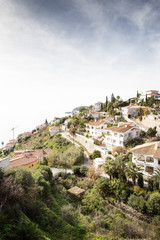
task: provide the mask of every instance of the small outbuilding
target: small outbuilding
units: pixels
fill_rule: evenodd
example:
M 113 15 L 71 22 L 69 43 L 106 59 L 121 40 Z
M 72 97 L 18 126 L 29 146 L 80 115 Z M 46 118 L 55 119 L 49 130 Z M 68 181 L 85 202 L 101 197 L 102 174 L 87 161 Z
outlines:
M 76 186 L 74 187 L 73 187 L 67 191 L 71 196 L 75 198 L 80 199 L 82 198 L 85 192 L 85 190 L 80 188 Z

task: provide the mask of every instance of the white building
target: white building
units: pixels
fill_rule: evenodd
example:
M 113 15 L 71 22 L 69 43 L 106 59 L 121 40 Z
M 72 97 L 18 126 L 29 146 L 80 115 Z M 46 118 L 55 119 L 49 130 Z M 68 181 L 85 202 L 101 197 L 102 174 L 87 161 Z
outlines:
M 67 126 L 70 121 L 71 123 L 71 120 L 73 119 L 69 118 L 65 120 L 64 123 L 63 130 L 67 130 L 69 128 Z
M 56 126 L 52 126 L 54 127 L 50 127 L 49 130 L 51 136 L 53 136 L 59 132 L 60 132 L 60 127 Z
M 133 155 L 132 159 L 133 163 L 134 163 L 141 168 L 141 172 L 142 171 L 144 175 L 149 176 L 153 175 L 158 168 L 160 168 L 160 142 L 154 142 L 150 143 L 147 143 L 136 147 L 130 150 L 131 151 Z
M 42 124 L 36 127 L 38 131 L 39 130 L 40 131 L 46 128 L 48 126 L 45 124 L 46 123 Z
M 105 119 L 100 119 L 102 120 L 92 122 L 86 123 L 86 132 L 88 132 L 90 136 L 97 138 L 95 137 L 101 137 L 102 135 L 103 132 L 104 134 L 105 130 L 104 130 L 107 126 L 107 120 Z
M 90 111 L 92 112 L 89 112 L 88 116 L 90 116 L 95 119 L 99 118 L 100 116 L 100 112 Z
M 67 131 L 68 129 L 67 124 L 68 126 L 68 123 L 73 119 L 69 118 L 67 119 L 66 119 L 61 127 L 62 130 Z
M 146 95 L 147 97 L 147 98 L 152 97 L 154 97 L 156 99 L 160 99 L 160 94 L 158 90 L 149 90 L 144 92 L 140 95 L 140 99 L 143 100 L 141 99 L 146 100 Z
M 106 161 L 101 158 L 95 158 L 94 161 L 94 166 L 95 168 L 102 167 L 105 162 Z
M 122 123 L 117 126 L 113 126 L 105 129 L 105 134 L 106 132 L 105 138 L 103 142 L 103 143 L 113 146 L 111 147 L 122 146 L 122 147 L 124 146 L 124 142 L 129 138 L 135 138 L 140 136 L 141 131 L 135 124 L 129 123 Z
M 144 110 L 147 110 L 148 108 L 149 111 L 154 110 L 148 107 L 140 106 L 136 105 L 132 105 L 130 106 L 122 107 L 122 115 L 125 119 L 129 118 L 133 118 L 137 116 L 138 116 L 138 112 L 140 108 Z
M 8 156 L 7 158 L 1 159 L 0 160 L 0 168 L 7 169 L 9 169 L 10 165 L 10 159 Z
M 100 112 L 103 104 L 102 102 L 98 102 L 94 104 L 94 108 L 95 112 Z
M 5 151 L 10 150 L 16 145 L 17 141 L 18 140 L 12 139 L 14 140 L 9 140 L 9 142 L 5 145 L 4 150 L 7 150 Z

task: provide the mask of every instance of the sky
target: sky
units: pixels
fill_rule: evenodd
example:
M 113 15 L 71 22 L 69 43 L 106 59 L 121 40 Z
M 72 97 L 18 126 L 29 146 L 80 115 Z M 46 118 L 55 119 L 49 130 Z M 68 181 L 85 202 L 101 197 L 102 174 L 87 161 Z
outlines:
M 142 92 L 146 90 L 160 90 L 160 12 L 160 0 L 154 0 L 39 0 L 0 0 L 0 112 L 0 140 L 5 142 L 12 138 L 12 133 L 11 129 L 15 127 L 15 135 L 26 131 L 30 131 L 47 119 L 50 121 L 56 116 L 63 116 L 65 111 L 70 111 L 77 106 L 88 105 L 92 105 L 98 101 L 104 102 L 107 95 L 109 98 L 113 91 L 116 97 L 118 94 L 123 99 L 135 96 L 137 91 Z

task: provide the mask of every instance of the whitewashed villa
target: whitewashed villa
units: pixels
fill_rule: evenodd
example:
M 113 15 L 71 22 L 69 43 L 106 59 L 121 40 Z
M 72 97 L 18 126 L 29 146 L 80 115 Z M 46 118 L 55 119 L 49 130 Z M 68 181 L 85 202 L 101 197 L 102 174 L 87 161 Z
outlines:
M 111 122 L 110 121 L 109 119 L 102 119 L 98 121 L 96 121 L 96 120 L 92 122 L 86 123 L 86 132 L 88 132 L 90 136 L 92 136 L 94 138 L 101 137 L 104 132 L 105 134 L 105 130 L 103 130 L 107 127 L 107 123 Z
M 141 131 L 139 127 L 134 124 L 130 123 L 119 123 L 119 125 L 117 126 L 113 126 L 105 129 L 105 134 L 106 132 L 105 138 L 103 142 L 104 144 L 112 146 L 112 147 L 121 146 L 123 147 L 124 146 L 124 142 L 129 138 L 135 138 L 140 136 Z
M 133 163 L 134 163 L 141 168 L 141 172 L 142 171 L 144 175 L 148 176 L 152 176 L 155 172 L 160 166 L 160 142 L 154 142 L 150 143 L 147 143 L 136 147 L 130 150 L 130 151 L 133 155 L 132 159 Z

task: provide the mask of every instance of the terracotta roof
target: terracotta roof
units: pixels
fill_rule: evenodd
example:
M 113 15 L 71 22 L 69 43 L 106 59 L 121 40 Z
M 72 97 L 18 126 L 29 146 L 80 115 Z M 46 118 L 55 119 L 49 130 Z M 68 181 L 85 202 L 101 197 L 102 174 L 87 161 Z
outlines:
M 151 142 L 153 143 L 149 143 L 138 146 L 130 150 L 133 153 L 141 154 L 150 155 L 156 158 L 160 158 L 160 142 Z
M 99 126 L 107 122 L 107 119 L 100 119 L 102 120 L 92 122 L 86 123 L 86 125 L 97 126 Z
M 152 108 L 143 106 L 135 105 L 131 105 L 133 106 L 128 106 L 122 107 L 122 109 L 126 108 L 135 109 L 140 109 L 138 108 L 146 109 L 155 110 Z
M 145 92 L 160 92 L 157 90 L 148 90 Z
M 27 165 L 31 163 L 36 161 L 41 158 L 45 155 L 47 155 L 51 153 L 51 150 L 49 149 L 36 149 L 34 150 L 27 150 L 15 151 L 14 156 L 15 158 L 11 160 L 10 159 L 10 163 L 11 167 L 22 166 Z
M 51 149 L 35 149 L 33 155 L 34 155 L 39 158 L 44 157 L 42 156 L 47 155 L 50 154 L 52 152 Z
M 20 157 L 10 160 L 10 166 L 11 168 L 20 166 L 24 166 L 35 162 L 39 159 L 38 158 L 34 156 L 30 157 L 32 156 L 23 156 L 21 157 Z
M 124 125 L 117 127 L 119 126 L 115 126 L 104 129 L 107 130 L 115 132 L 124 133 L 133 128 L 135 126 L 131 125 L 130 125 L 126 124 L 128 125 Z
M 14 152 L 14 156 L 21 155 L 19 154 L 23 155 L 25 154 L 32 155 L 33 155 L 37 157 L 42 157 L 44 155 L 50 154 L 52 152 L 51 149 L 36 149 L 32 150 L 19 150 Z
M 60 130 L 60 127 L 56 126 L 53 126 L 48 129 L 50 130 Z
M 11 143 L 17 143 L 17 140 L 15 139 L 13 139 L 8 141 Z
M 159 96 L 160 94 L 159 93 L 155 93 L 151 92 L 152 93 L 147 93 L 147 96 L 151 95 L 154 96 Z M 146 96 L 146 94 L 142 94 L 142 96 Z
M 6 146 L 13 145 L 15 145 L 15 143 L 12 143 L 10 142 L 6 144 Z

